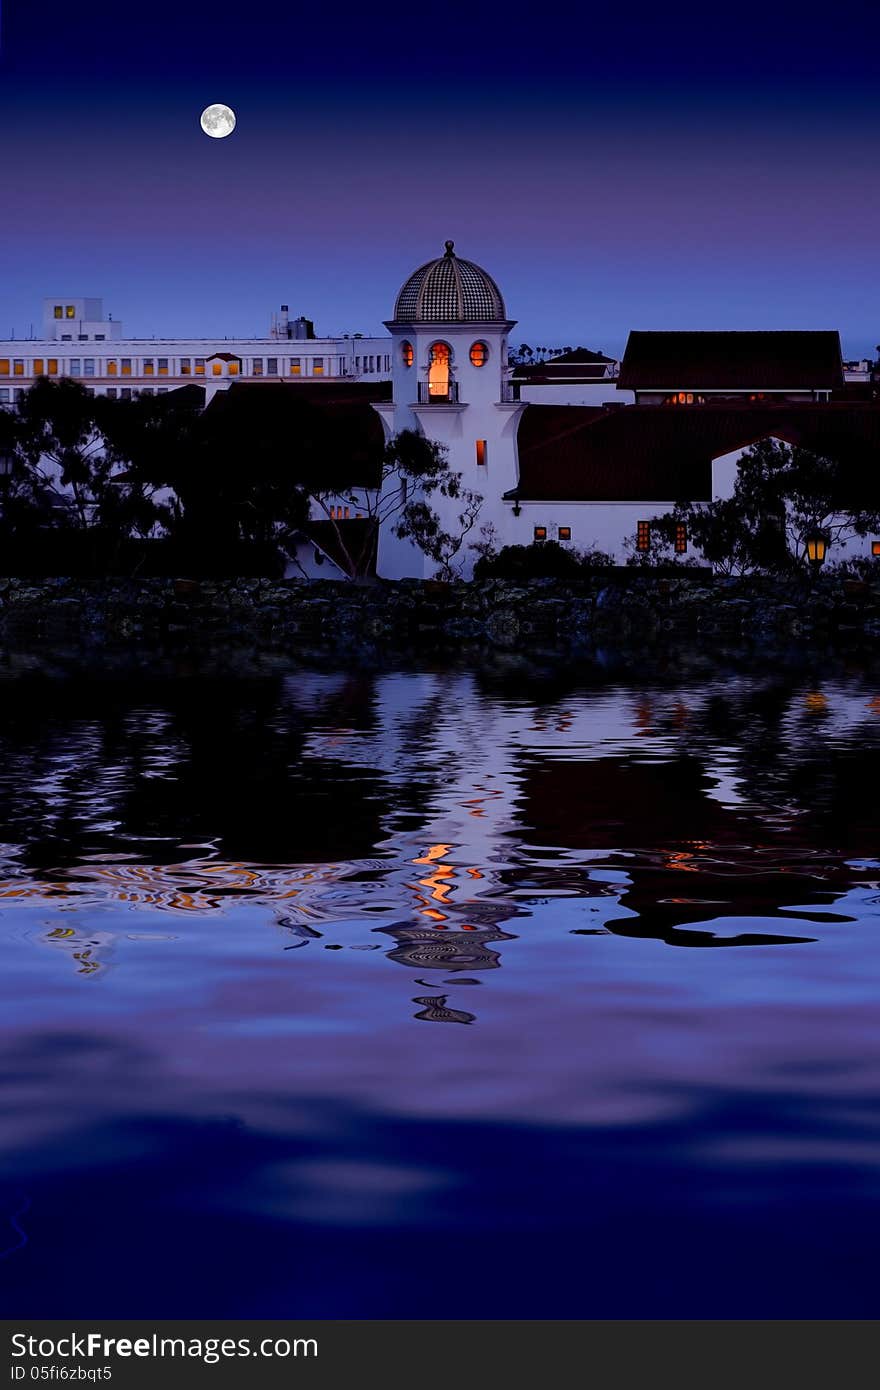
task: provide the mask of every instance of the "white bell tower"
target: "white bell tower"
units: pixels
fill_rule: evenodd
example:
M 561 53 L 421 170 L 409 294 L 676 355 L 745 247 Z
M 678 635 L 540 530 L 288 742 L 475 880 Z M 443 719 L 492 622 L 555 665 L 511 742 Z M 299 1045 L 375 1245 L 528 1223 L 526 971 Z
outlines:
M 453 241 L 446 241 L 444 255 L 417 268 L 398 293 L 393 318 L 385 323 L 392 336 L 393 401 L 374 405 L 382 417 L 389 437 L 405 429 L 415 430 L 446 447 L 450 468 L 462 475 L 462 486 L 484 497 L 479 518 L 468 540 L 479 541 L 481 528 L 491 524 L 502 538 L 509 504 L 502 503 L 503 494 L 517 484 L 516 437 L 519 418 L 525 406 L 515 399 L 507 358 L 508 335 L 515 323 L 507 318 L 503 298 L 494 280 L 480 267 L 455 255 Z M 400 541 L 389 533 L 379 537 L 378 574 L 387 578 L 432 577 L 437 566 L 408 541 Z M 462 504 L 432 496 L 429 502 L 452 534 Z M 470 577 L 475 557 L 467 548 L 457 559 L 464 559 L 463 577 Z

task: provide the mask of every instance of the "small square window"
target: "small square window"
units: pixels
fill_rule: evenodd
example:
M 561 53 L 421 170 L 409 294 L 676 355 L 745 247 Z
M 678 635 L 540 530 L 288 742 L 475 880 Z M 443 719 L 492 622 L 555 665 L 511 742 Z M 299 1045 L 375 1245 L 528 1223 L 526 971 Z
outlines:
M 81 359 L 77 358 L 72 358 L 70 361 L 70 374 L 75 375 L 81 375 Z
M 113 387 L 108 387 L 106 391 L 106 396 L 110 399 L 117 399 L 117 388 Z
M 123 358 L 121 361 L 121 375 L 126 376 L 130 376 L 132 373 L 132 359 L 128 358 Z
M 35 358 L 33 361 L 33 376 L 40 376 L 44 374 L 44 360 L 41 358 Z
M 69 342 L 73 339 L 70 334 L 62 334 L 61 337 L 61 341 L 65 342 Z
M 59 320 L 63 318 L 63 305 L 54 305 L 54 319 Z
M 0 359 L 0 375 L 7 376 L 10 374 L 10 359 Z
M 10 390 L 7 388 L 0 388 L 0 402 L 8 403 L 10 399 Z
M 89 334 L 78 334 L 78 341 L 83 342 L 89 340 Z
M 143 359 L 143 375 L 150 376 L 154 375 L 154 359 Z
M 278 359 L 274 357 L 267 358 L 267 374 L 272 375 L 278 375 Z
M 571 541 L 571 526 L 558 526 L 558 539 L 561 541 Z
M 262 376 L 263 372 L 263 360 L 260 358 L 254 358 L 252 361 L 252 374 L 255 376 Z
M 111 359 L 106 362 L 105 367 L 106 369 L 105 374 L 108 376 L 117 376 L 117 363 L 115 359 Z
M 547 530 L 546 526 L 534 526 L 533 538 L 535 542 L 547 540 Z
M 323 359 L 315 359 L 313 363 L 312 370 L 312 375 L 324 375 L 324 364 Z
M 205 358 L 196 357 L 195 360 L 195 375 L 205 375 Z
M 71 305 L 66 306 L 65 314 L 67 319 L 70 320 L 76 318 L 75 310 L 75 306 Z
M 48 359 L 47 368 L 47 375 L 58 375 L 58 359 Z
M 15 359 L 13 365 L 13 375 L 18 376 L 24 376 L 24 361 L 21 359 Z
M 240 364 L 236 361 L 232 361 L 228 363 L 228 375 L 234 376 L 239 374 Z
M 299 357 L 291 358 L 290 365 L 290 375 L 301 375 L 301 360 Z
M 880 556 L 880 540 L 873 540 L 872 543 L 871 550 L 872 556 Z
M 85 358 L 83 365 L 83 374 L 86 376 L 95 376 L 95 358 Z
M 191 360 L 188 356 L 180 359 L 180 374 L 186 376 L 191 375 Z
M 97 341 L 102 342 L 106 340 L 106 334 L 94 334 L 94 340 Z
M 169 358 L 158 358 L 158 374 L 161 376 L 167 376 L 169 367 Z
M 132 392 L 131 388 L 120 388 L 120 399 L 125 400 L 132 400 Z

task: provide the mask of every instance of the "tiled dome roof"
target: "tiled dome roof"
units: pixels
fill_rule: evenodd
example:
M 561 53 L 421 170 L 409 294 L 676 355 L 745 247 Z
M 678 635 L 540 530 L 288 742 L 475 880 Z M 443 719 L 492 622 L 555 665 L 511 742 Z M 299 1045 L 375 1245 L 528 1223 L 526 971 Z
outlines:
M 455 257 L 453 241 L 447 241 L 444 255 L 419 267 L 404 284 L 397 297 L 393 318 L 399 322 L 502 322 L 506 320 L 505 306 L 499 288 L 487 272 L 472 262 Z

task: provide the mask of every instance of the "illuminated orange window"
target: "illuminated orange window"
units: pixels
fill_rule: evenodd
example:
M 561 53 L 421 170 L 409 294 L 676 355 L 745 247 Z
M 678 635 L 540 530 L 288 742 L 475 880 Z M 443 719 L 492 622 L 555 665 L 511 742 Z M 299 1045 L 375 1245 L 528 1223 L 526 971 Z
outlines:
M 116 376 L 118 369 L 116 360 L 110 360 L 106 361 L 106 376 Z
M 180 371 L 181 375 L 191 375 L 191 359 L 187 357 L 180 359 Z
M 324 364 L 323 359 L 315 359 L 313 363 L 312 372 L 313 375 L 322 375 L 324 372 Z
M 195 358 L 195 375 L 205 375 L 205 359 L 201 358 Z
M 470 349 L 470 360 L 473 365 L 478 368 L 484 366 L 488 360 L 489 352 L 487 344 L 481 341 L 473 343 Z
M 212 372 L 214 376 L 220 376 L 222 372 L 222 367 L 221 363 L 215 361 L 212 365 Z
M 130 376 L 132 373 L 132 360 L 129 358 L 123 358 L 121 361 L 121 375 L 126 376 Z
M 871 552 L 873 556 L 880 556 L 880 540 L 874 540 L 872 543 Z
M 13 363 L 13 375 L 18 376 L 24 376 L 24 363 L 23 359 L 15 359 Z
M 75 306 L 71 305 L 67 305 L 65 313 L 68 320 L 75 318 Z
M 63 306 L 59 305 L 54 305 L 54 319 L 59 320 L 63 318 Z
M 158 375 L 163 376 L 168 376 L 168 358 L 158 358 Z
M 674 549 L 675 553 L 680 554 L 686 553 L 688 544 L 687 539 L 687 529 L 685 524 L 679 523 L 675 527 Z
M 228 365 L 228 374 L 232 376 L 239 374 L 239 362 L 230 362 Z
M 404 366 L 408 368 L 412 366 L 414 361 L 414 350 L 412 344 L 408 341 L 404 341 L 401 346 L 401 355 Z
M 558 539 L 561 541 L 571 541 L 571 526 L 559 526 L 558 531 Z
M 146 376 L 154 376 L 154 359 L 144 359 L 143 364 L 143 374 Z
M 450 349 L 445 343 L 437 342 L 432 345 L 430 351 L 428 379 L 429 383 L 429 396 L 436 397 L 448 397 L 450 380 Z
M 640 520 L 637 524 L 637 530 L 636 547 L 637 551 L 644 552 L 648 551 L 650 547 L 650 522 Z
M 10 375 L 10 359 L 0 359 L 0 376 L 6 376 Z
M 547 537 L 547 530 L 546 526 L 535 526 L 534 528 L 533 537 L 534 541 L 544 541 Z
M 48 359 L 47 368 L 47 375 L 58 375 L 58 359 Z
M 481 439 L 476 441 L 476 464 L 482 466 L 486 464 L 487 454 L 487 440 Z
M 40 376 L 44 374 L 44 360 L 41 358 L 35 358 L 33 361 L 33 376 Z
M 292 358 L 290 362 L 290 375 L 301 375 L 301 359 L 297 357 L 298 358 Z

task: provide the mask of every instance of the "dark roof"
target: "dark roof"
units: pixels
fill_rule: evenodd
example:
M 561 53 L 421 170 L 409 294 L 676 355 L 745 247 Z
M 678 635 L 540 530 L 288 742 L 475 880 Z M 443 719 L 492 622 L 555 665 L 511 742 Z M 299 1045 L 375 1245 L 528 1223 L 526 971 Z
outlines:
M 325 382 L 277 382 L 237 383 L 214 396 L 203 415 L 207 431 L 215 433 L 219 447 L 239 448 L 244 459 L 261 451 L 276 450 L 290 461 L 292 477 L 307 482 L 310 470 L 319 469 L 318 481 L 327 486 L 376 486 L 380 479 L 380 463 L 385 441 L 382 423 L 371 403 L 390 396 L 390 383 L 347 382 L 333 379 Z
M 759 332 L 741 331 L 713 332 L 633 332 L 629 335 L 617 386 L 637 390 L 660 389 L 678 390 L 725 389 L 757 390 L 834 389 L 844 385 L 839 333 L 832 331 Z
M 866 455 L 880 455 L 880 408 L 868 405 L 809 404 L 754 407 L 716 406 L 629 406 L 610 410 L 573 406 L 528 405 L 521 418 L 518 435 L 520 485 L 509 494 L 527 500 L 643 501 L 710 500 L 712 459 L 770 436 L 858 464 L 862 471 Z

